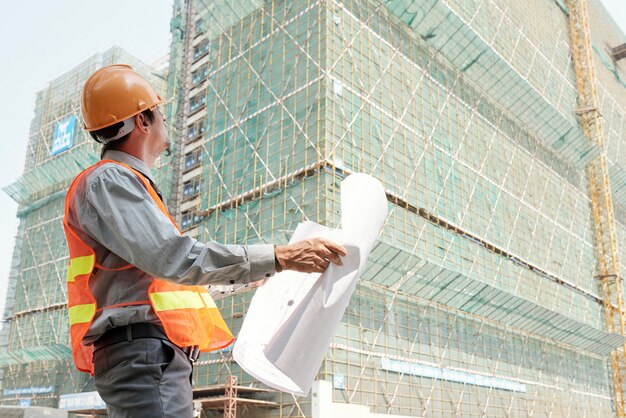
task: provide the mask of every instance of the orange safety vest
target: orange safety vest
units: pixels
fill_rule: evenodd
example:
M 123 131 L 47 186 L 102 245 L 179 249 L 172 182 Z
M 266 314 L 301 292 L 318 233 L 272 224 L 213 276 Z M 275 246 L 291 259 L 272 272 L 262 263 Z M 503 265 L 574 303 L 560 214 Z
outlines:
M 211 296 L 203 286 L 190 286 L 178 285 L 155 277 L 149 288 L 149 300 L 132 302 L 100 307 L 90 289 L 89 282 L 95 269 L 114 270 L 124 270 L 134 267 L 130 264 L 117 269 L 108 269 L 98 264 L 95 258 L 95 251 L 84 242 L 68 224 L 68 216 L 73 194 L 78 181 L 98 166 L 107 163 L 114 163 L 125 167 L 136 174 L 162 212 L 178 228 L 151 184 L 142 174 L 125 164 L 111 160 L 102 160 L 79 174 L 73 182 L 68 191 L 65 203 L 64 229 L 70 255 L 67 277 L 68 295 L 68 308 L 71 343 L 75 365 L 79 370 L 93 374 L 93 344 L 83 343 L 84 337 L 88 331 L 96 313 L 108 308 L 144 304 L 150 304 L 161 322 L 169 340 L 179 347 L 198 346 L 201 351 L 211 351 L 223 348 L 231 344 L 234 338 L 219 312 Z

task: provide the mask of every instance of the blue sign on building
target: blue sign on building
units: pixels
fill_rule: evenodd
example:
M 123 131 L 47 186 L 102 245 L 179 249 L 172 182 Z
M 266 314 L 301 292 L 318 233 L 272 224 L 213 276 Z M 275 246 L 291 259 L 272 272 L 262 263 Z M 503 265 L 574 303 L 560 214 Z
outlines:
M 97 392 L 93 391 L 91 392 L 64 394 L 60 396 L 59 405 L 59 409 L 66 410 L 80 410 L 89 409 L 104 410 L 106 407 L 105 403 Z
M 50 154 L 53 156 L 67 150 L 73 146 L 73 140 L 77 116 L 72 115 L 58 122 L 55 126 L 53 140 L 51 145 Z
M 386 358 L 381 358 L 381 367 L 386 370 L 406 374 L 467 384 L 505 390 L 524 393 L 527 391 L 526 384 L 515 380 L 492 376 L 488 376 L 445 368 L 436 367 Z
M 48 386 L 46 387 L 30 387 L 10 389 L 4 389 L 3 393 L 5 397 L 6 396 L 21 395 L 26 395 L 41 394 L 54 392 L 54 386 Z

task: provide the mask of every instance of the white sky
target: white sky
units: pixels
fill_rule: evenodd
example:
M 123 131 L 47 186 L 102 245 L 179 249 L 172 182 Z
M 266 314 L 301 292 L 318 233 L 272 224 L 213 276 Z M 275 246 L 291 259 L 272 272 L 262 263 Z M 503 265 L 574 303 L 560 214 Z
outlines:
M 0 13 L 4 18 L 0 30 L 0 127 L 0 149 L 4 150 L 0 155 L 0 187 L 10 184 L 16 180 L 22 172 L 27 138 L 34 109 L 36 92 L 45 88 L 48 82 L 74 67 L 96 52 L 100 52 L 116 44 L 149 64 L 166 54 L 169 48 L 169 22 L 171 15 L 172 0 L 62 0 L 50 1 L 40 0 L 30 1 L 0 0 Z M 13 252 L 14 239 L 17 229 L 17 204 L 0 190 L 0 272 L 0 317 L 3 316 L 5 295 Z M 626 34 L 626 3 L 622 0 L 602 0 L 614 19 Z

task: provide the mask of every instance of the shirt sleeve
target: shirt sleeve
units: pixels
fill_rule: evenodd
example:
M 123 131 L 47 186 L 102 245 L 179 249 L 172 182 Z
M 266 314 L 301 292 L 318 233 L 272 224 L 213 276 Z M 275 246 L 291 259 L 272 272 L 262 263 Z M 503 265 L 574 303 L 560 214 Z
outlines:
M 181 235 L 167 216 L 163 214 L 135 174 L 122 167 L 108 167 L 88 182 L 85 192 L 85 203 L 81 205 L 83 213 L 78 216 L 80 225 L 84 232 L 123 259 L 151 275 L 180 284 L 197 285 L 246 283 L 270 277 L 275 273 L 274 245 L 228 245 L 215 242 L 202 243 L 190 237 Z

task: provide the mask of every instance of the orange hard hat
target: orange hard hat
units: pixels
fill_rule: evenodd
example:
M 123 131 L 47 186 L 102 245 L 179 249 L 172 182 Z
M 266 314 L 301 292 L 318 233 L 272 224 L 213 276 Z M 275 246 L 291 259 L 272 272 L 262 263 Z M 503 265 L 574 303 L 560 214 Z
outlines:
M 92 74 L 86 82 L 82 92 L 81 107 L 86 130 L 90 132 L 102 129 L 130 118 L 147 109 L 152 109 L 163 101 L 150 84 L 138 73 L 127 64 L 116 64 L 103 67 Z

